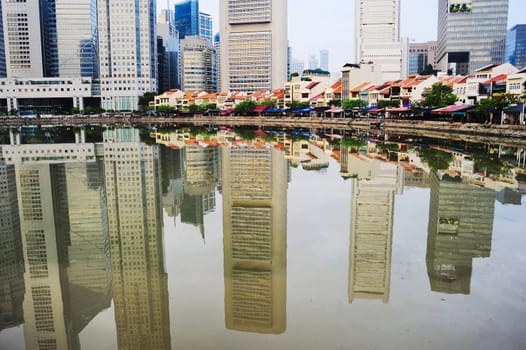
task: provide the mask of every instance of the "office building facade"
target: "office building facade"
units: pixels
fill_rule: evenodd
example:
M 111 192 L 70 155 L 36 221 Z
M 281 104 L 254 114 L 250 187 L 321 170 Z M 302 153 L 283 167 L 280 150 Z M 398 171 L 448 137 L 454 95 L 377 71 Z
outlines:
M 508 31 L 506 41 L 506 61 L 512 64 L 519 69 L 526 68 L 526 24 L 520 24 L 513 27 Z
M 319 54 L 320 58 L 320 67 L 322 70 L 329 71 L 329 51 L 324 49 L 325 50 L 320 50 Z
M 503 44 L 506 36 L 508 16 L 508 6 L 509 0 L 438 0 L 438 33 L 437 56 L 438 68 L 443 71 L 449 71 L 456 74 L 467 75 L 482 67 L 492 64 L 503 64 Z
M 239 91 L 248 93 L 261 90 L 268 90 L 278 88 L 287 80 L 287 0 L 263 0 L 255 2 L 249 2 L 240 0 L 220 1 L 220 33 L 222 42 L 221 47 L 221 90 L 228 91 Z
M 199 36 L 204 38 L 208 40 L 213 43 L 213 22 L 212 17 L 211 15 L 206 13 L 200 12 L 199 15 Z
M 409 53 L 408 74 L 418 74 L 421 72 L 429 65 L 436 69 L 436 49 L 437 41 L 432 41 L 424 43 L 409 43 Z
M 380 65 L 384 81 L 391 80 L 396 80 L 407 75 L 408 47 L 407 39 L 403 40 L 400 39 L 400 0 L 365 0 L 363 1 L 355 1 L 355 53 L 356 63 L 367 63 L 371 62 Z
M 155 34 L 156 2 L 152 0 L 118 0 L 114 1 L 106 0 L 98 0 L 99 52 L 100 60 L 101 94 L 101 107 L 106 110 L 130 111 L 138 109 L 139 97 L 148 92 L 157 91 L 157 39 Z
M 199 35 L 199 0 L 185 0 L 175 4 L 174 11 L 174 21 L 176 28 L 179 31 L 180 39 L 184 39 L 187 36 L 194 36 Z
M 163 10 L 160 14 L 157 23 L 158 58 L 158 92 L 162 92 L 181 87 L 179 79 L 180 75 L 179 68 L 179 34 L 173 22 L 173 11 L 169 10 Z
M 216 84 L 214 79 L 216 75 L 214 71 L 215 63 L 215 51 L 210 41 L 198 36 L 187 36 L 181 42 L 181 86 L 184 91 L 199 91 L 214 92 L 216 88 Z

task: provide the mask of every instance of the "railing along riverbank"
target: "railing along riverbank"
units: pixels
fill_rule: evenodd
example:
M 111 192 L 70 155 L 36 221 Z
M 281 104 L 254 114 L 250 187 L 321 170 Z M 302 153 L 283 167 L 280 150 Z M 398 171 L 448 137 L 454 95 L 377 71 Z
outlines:
M 526 126 L 516 125 L 498 125 L 414 120 L 380 119 L 357 118 L 353 119 L 345 118 L 291 117 L 227 116 L 208 116 L 178 117 L 174 118 L 166 117 L 110 116 L 97 115 L 95 116 L 60 116 L 37 118 L 0 117 L 0 127 L 19 127 L 27 125 L 58 126 L 103 125 L 120 125 L 127 124 L 152 126 L 153 125 L 178 125 L 219 126 L 223 125 L 232 126 L 253 126 L 263 128 L 303 128 L 349 130 L 368 130 L 379 127 L 389 134 L 400 134 L 417 135 L 450 139 L 462 139 L 468 141 L 479 141 L 496 142 L 505 139 L 506 143 L 526 144 Z

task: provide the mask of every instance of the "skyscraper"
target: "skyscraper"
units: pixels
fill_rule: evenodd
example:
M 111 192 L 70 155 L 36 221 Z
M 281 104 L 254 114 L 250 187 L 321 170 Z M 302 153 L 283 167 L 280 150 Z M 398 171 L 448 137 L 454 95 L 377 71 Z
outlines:
M 148 92 L 157 91 L 157 42 L 155 34 L 156 2 L 152 0 L 99 0 L 97 4 L 98 12 L 99 46 L 101 86 L 101 107 L 107 110 L 129 111 L 138 109 L 139 97 Z
M 159 54 L 158 63 L 158 81 L 159 87 L 158 92 L 163 92 L 171 89 L 180 87 L 179 76 L 180 78 L 179 65 L 180 50 L 179 45 L 179 34 L 177 31 L 173 22 L 173 11 L 169 10 L 163 10 L 159 16 L 157 24 L 158 50 Z
M 383 80 L 396 80 L 406 76 L 407 72 L 407 56 L 408 44 L 406 39 L 400 40 L 400 0 L 355 0 L 355 53 L 356 63 L 365 63 L 372 62 L 381 66 Z
M 2 9 L 2 5 L 0 1 L 0 78 L 4 78 L 7 76 L 6 67 L 5 46 L 4 37 L 3 20 Z
M 466 75 L 472 73 L 477 69 L 492 64 L 498 64 L 503 63 L 502 46 L 506 35 L 508 15 L 508 6 L 509 0 L 439 0 L 438 7 L 438 33 L 437 56 L 438 68 L 443 71 L 451 69 L 458 74 Z
M 437 41 L 432 41 L 424 43 L 409 43 L 409 55 L 408 74 L 418 74 L 424 70 L 428 65 L 432 65 L 435 70 L 436 68 L 436 49 Z
M 213 43 L 213 24 L 212 17 L 211 15 L 206 13 L 200 12 L 199 15 L 199 36 L 204 38 Z
M 329 71 L 329 51 L 324 49 L 322 50 L 320 50 L 319 54 L 320 58 L 319 63 L 320 61 L 320 67 L 322 70 Z
M 264 0 L 256 1 L 232 0 L 220 2 L 221 64 L 221 90 L 249 92 L 279 88 L 287 81 L 287 0 Z
M 199 91 L 214 92 L 216 87 L 215 79 L 216 75 L 214 71 L 215 66 L 215 51 L 211 42 L 204 38 L 197 36 L 186 36 L 181 42 L 181 85 L 183 90 L 188 91 Z
M 506 61 L 521 69 L 526 67 L 526 24 L 520 24 L 511 28 L 508 32 L 506 40 Z
M 175 4 L 174 11 L 174 20 L 176 28 L 179 33 L 180 39 L 183 39 L 187 36 L 196 36 L 200 34 L 199 29 L 199 0 L 184 0 Z

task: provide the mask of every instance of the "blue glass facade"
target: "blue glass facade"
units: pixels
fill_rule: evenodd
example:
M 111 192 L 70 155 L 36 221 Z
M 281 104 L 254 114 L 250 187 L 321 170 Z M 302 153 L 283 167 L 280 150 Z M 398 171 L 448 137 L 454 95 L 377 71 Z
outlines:
M 506 43 L 506 60 L 520 69 L 526 67 L 526 24 L 519 24 L 510 29 L 507 34 Z
M 174 20 L 177 31 L 178 30 L 180 39 L 183 39 L 187 36 L 195 36 L 199 35 L 199 4 L 198 0 L 186 0 L 179 3 L 175 4 L 174 11 Z
M 211 15 L 204 13 L 201 12 L 199 15 L 199 36 L 200 36 L 208 40 L 212 43 L 213 43 L 213 23 Z

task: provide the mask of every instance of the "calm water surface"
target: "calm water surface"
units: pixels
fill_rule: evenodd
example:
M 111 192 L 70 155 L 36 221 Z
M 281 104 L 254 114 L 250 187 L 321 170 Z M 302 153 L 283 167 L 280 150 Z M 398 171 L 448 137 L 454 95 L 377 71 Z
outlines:
M 0 349 L 522 349 L 526 349 L 526 220 L 520 162 L 521 150 L 489 145 L 463 145 L 473 153 L 443 143 L 431 145 L 435 163 L 410 143 L 397 141 L 392 147 L 371 137 L 359 141 L 309 141 L 304 137 L 259 135 L 260 139 L 243 140 L 228 130 L 199 136 L 182 132 L 151 135 L 132 128 L 111 128 L 98 135 L 96 130 L 72 130 L 65 136 L 49 131 L 5 131 L 0 156 Z M 444 153 L 448 154 L 445 168 L 436 164 Z

